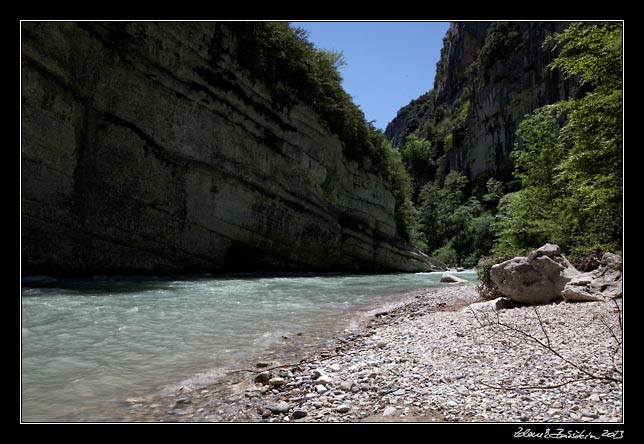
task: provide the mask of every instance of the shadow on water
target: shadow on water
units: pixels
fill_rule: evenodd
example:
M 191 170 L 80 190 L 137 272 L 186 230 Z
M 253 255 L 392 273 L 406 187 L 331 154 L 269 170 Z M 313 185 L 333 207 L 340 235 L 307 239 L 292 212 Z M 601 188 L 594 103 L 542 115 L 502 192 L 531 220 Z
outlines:
M 173 290 L 177 283 L 207 281 L 219 282 L 240 281 L 251 281 L 261 279 L 305 278 L 328 279 L 342 277 L 366 277 L 370 274 L 360 274 L 335 272 L 331 273 L 239 273 L 220 275 L 211 274 L 151 276 L 147 275 L 100 275 L 87 277 L 65 278 L 39 275 L 35 276 L 26 276 L 22 278 L 22 289 L 41 289 L 60 290 L 85 296 L 112 294 L 119 294 L 138 293 L 144 291 Z M 23 294 L 24 297 L 37 296 L 42 296 L 44 293 L 32 294 L 28 292 Z
M 33 289 L 54 290 L 60 290 L 71 293 L 77 293 L 84 296 L 103 295 L 107 293 L 116 294 L 125 294 L 145 291 L 166 290 L 171 289 L 172 282 L 176 282 L 176 279 L 141 277 L 132 277 L 99 276 L 92 278 L 67 278 L 63 279 L 44 277 L 41 279 L 33 280 L 28 277 L 22 279 L 22 286 L 23 290 Z M 33 295 L 42 296 L 43 293 L 32 294 L 28 293 L 23 293 L 24 297 L 35 296 Z

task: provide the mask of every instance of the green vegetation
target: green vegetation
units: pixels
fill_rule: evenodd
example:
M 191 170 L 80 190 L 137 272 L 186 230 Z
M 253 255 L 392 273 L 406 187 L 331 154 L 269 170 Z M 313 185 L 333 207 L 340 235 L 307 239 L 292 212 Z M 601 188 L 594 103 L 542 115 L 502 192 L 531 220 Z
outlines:
M 435 109 L 428 106 L 426 107 L 434 111 L 428 114 L 423 123 L 419 126 L 417 130 L 407 138 L 406 143 L 414 140 L 409 137 L 415 137 L 419 139 L 426 140 L 432 148 L 431 153 L 434 165 L 437 163 L 434 161 L 450 151 L 455 147 L 462 146 L 465 140 L 466 128 L 470 110 L 470 101 L 471 91 L 466 87 L 460 96 L 450 108 L 444 104 Z M 435 173 L 435 169 L 431 169 L 431 175 Z M 428 96 L 434 97 L 431 91 Z
M 574 263 L 584 268 L 604 251 L 620 251 L 622 235 L 622 23 L 574 23 L 564 31 L 546 38 L 544 44 L 558 52 L 549 69 L 561 71 L 564 78 L 576 81 L 580 89 L 576 97 L 537 109 L 522 120 L 516 133 L 518 141 L 510 155 L 514 165 L 513 177 L 503 182 L 491 177 L 484 185 L 471 183 L 464 172 L 452 171 L 442 177 L 439 165 L 449 151 L 463 146 L 470 110 L 471 93 L 466 86 L 451 106 L 424 100 L 423 105 L 429 110 L 401 149 L 402 159 L 415 181 L 417 234 L 418 244 L 428 253 L 449 264 L 468 266 L 479 264 L 484 292 L 491 297 L 495 294 L 493 286 L 486 286 L 486 274 L 492 264 L 527 252 L 548 242 L 557 243 Z M 478 77 L 497 60 L 505 60 L 523 43 L 513 23 L 494 23 L 489 29 L 485 43 L 479 55 L 465 71 L 466 76 Z M 437 75 L 446 68 L 440 61 Z M 445 41 L 454 37 L 449 31 Z M 434 98 L 431 91 L 423 97 Z
M 482 256 L 476 265 L 477 274 L 480 282 L 477 286 L 477 290 L 482 300 L 492 300 L 503 296 L 494 283 L 491 278 L 490 271 L 493 265 L 500 263 L 509 258 L 508 257 L 492 256 Z
M 224 24 L 235 38 L 237 61 L 255 77 L 261 80 L 270 91 L 274 106 L 282 110 L 290 108 L 297 103 L 302 102 L 311 107 L 318 113 L 333 132 L 337 134 L 344 143 L 346 152 L 357 158 L 366 155 L 377 164 L 385 158 L 384 147 L 374 146 L 369 135 L 371 129 L 365 121 L 363 112 L 351 101 L 351 96 L 344 91 L 341 85 L 342 78 L 338 68 L 344 64 L 342 53 L 317 49 L 307 39 L 307 32 L 299 28 L 295 28 L 284 22 L 236 22 Z
M 515 23 L 511 22 L 495 22 L 490 25 L 487 35 L 485 44 L 481 50 L 480 56 L 481 68 L 485 70 L 495 63 L 498 62 L 502 63 L 507 60 L 510 54 L 520 50 L 523 43 L 521 36 L 515 29 Z
M 284 22 L 230 22 L 217 24 L 227 30 L 216 34 L 211 46 L 211 54 L 216 61 L 224 55 L 234 53 L 234 59 L 254 77 L 262 81 L 270 92 L 274 108 L 287 111 L 297 103 L 303 103 L 315 110 L 327 127 L 340 138 L 347 158 L 361 163 L 365 169 L 380 175 L 391 184 L 396 201 L 396 219 L 400 233 L 409 240 L 415 237 L 415 212 L 411 199 L 411 180 L 397 150 L 393 149 L 382 132 L 366 121 L 363 113 L 341 86 L 342 78 L 338 68 L 345 64 L 341 52 L 319 49 L 307 40 L 307 32 Z
M 492 64 L 506 60 L 524 44 L 515 24 L 506 22 L 492 23 L 479 55 L 463 73 L 472 81 L 464 83 L 454 103 L 436 106 L 436 95 L 432 90 L 403 109 L 410 115 L 405 130 L 406 138 L 400 151 L 393 149 L 382 133 L 365 121 L 364 115 L 342 88 L 339 69 L 344 63 L 341 53 L 318 49 L 307 40 L 306 32 L 286 23 L 240 22 L 223 24 L 232 38 L 213 43 L 213 57 L 235 50 L 240 65 L 265 84 L 269 91 L 275 108 L 287 111 L 297 103 L 303 103 L 315 110 L 326 124 L 342 140 L 346 157 L 362 164 L 365 169 L 379 174 L 391 184 L 396 201 L 396 219 L 400 232 L 427 252 L 452 265 L 475 266 L 482 256 L 497 260 L 528 251 L 547 242 L 558 243 L 573 261 L 604 250 L 620 250 L 622 234 L 622 23 L 574 23 L 566 30 L 547 38 L 544 43 L 559 52 L 550 68 L 576 81 L 581 89 L 577 97 L 540 108 L 524 118 L 517 131 L 517 143 L 511 155 L 515 167 L 512 180 L 504 183 L 492 177 L 485 183 L 470 183 L 466 172 L 452 171 L 446 174 L 440 165 L 446 154 L 465 146 L 473 88 Z M 446 75 L 445 60 L 440 60 L 436 76 Z M 447 43 L 454 38 L 451 29 L 445 38 Z M 412 202 L 412 195 L 417 203 L 417 211 Z
M 621 23 L 573 23 L 569 28 L 546 41 L 554 41 L 562 50 L 551 66 L 562 71 L 566 78 L 577 77 L 581 86 L 590 86 L 590 92 L 580 98 L 564 101 L 538 109 L 522 121 L 518 131 L 519 141 L 512 154 L 515 164 L 514 176 L 521 181 L 522 189 L 505 197 L 500 204 L 498 222 L 494 225 L 499 237 L 493 251 L 504 255 L 548 242 L 555 242 L 574 259 L 580 259 L 592 250 L 614 251 L 621 249 L 622 219 L 622 104 Z
M 469 195 L 469 182 L 466 176 L 461 172 L 453 171 L 448 174 L 441 187 L 439 180 L 426 184 L 420 191 L 417 216 L 420 230 L 425 235 L 424 240 L 427 246 L 426 250 L 440 260 L 448 264 L 455 265 L 474 266 L 482 255 L 488 254 L 492 246 L 493 236 L 491 229 L 494 217 L 490 211 L 486 211 L 482 203 L 475 197 Z M 489 187 L 487 195 L 491 196 L 498 191 L 498 182 L 493 180 L 488 182 Z
M 431 142 L 426 139 L 419 138 L 413 133 L 407 137 L 407 142 L 401 150 L 400 150 L 404 164 L 413 178 L 428 178 L 434 176 L 437 165 L 435 161 L 436 155 L 435 150 Z
M 435 99 L 435 92 L 432 90 L 413 100 L 407 105 L 399 110 L 396 117 L 405 123 L 405 127 L 398 133 L 394 134 L 391 141 L 394 146 L 398 147 L 403 146 L 408 137 L 415 135 L 420 126 L 425 122 L 433 111 L 433 103 Z

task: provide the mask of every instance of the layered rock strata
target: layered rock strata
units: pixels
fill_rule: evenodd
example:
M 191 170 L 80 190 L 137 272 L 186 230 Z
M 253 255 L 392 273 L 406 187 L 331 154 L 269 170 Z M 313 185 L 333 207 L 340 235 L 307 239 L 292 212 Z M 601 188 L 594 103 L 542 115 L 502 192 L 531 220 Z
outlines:
M 281 270 L 288 271 L 424 271 L 431 268 L 430 259 L 403 241 L 394 218 L 395 202 L 390 185 L 378 174 L 344 156 L 342 143 L 311 109 L 299 103 L 287 110 L 273 106 L 267 87 L 239 68 L 234 57 L 213 58 L 210 49 L 214 37 L 234 48 L 234 38 L 221 23 L 150 22 L 106 23 L 24 22 L 22 26 L 22 273 L 71 273 L 235 271 Z

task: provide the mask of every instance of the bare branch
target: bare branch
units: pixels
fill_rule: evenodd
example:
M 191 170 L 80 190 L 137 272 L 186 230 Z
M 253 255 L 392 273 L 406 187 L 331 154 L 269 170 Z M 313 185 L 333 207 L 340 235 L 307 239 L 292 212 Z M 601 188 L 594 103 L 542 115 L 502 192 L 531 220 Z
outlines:
M 548 348 L 552 348 L 550 339 L 543 323 L 540 315 L 538 310 L 537 309 L 536 305 L 533 305 L 533 308 L 538 320 L 541 329 L 545 336 L 547 343 Z
M 616 307 L 618 315 L 618 320 L 621 333 L 622 331 L 623 333 L 622 316 L 622 311 L 617 301 L 617 299 L 612 299 Z
M 541 329 L 545 337 L 545 341 L 540 339 L 534 335 L 514 326 L 502 321 L 498 312 L 494 312 L 497 318 L 493 321 L 488 318 L 486 319 L 487 323 L 483 326 L 489 327 L 496 331 L 500 328 L 514 333 L 544 348 L 557 357 L 565 363 L 587 376 L 587 378 L 575 379 L 559 385 L 551 386 L 535 386 L 532 388 L 556 388 L 576 381 L 590 379 L 610 381 L 621 383 L 622 380 L 609 375 L 595 374 L 582 366 L 582 364 L 572 361 L 553 348 L 546 328 L 536 307 L 534 307 L 537 318 Z M 617 368 L 615 362 L 613 362 L 614 370 L 621 375 L 621 373 Z M 527 387 L 514 387 L 510 389 L 525 388 Z M 504 389 L 506 388 L 490 387 L 493 388 Z
M 469 310 L 474 317 L 476 321 L 481 327 L 485 327 L 481 321 L 480 320 L 475 310 L 471 308 L 471 306 L 470 305 Z
M 486 387 L 491 388 L 497 390 L 512 391 L 521 389 L 524 390 L 554 389 L 562 387 L 572 383 L 583 381 L 591 380 L 596 379 L 591 377 L 584 378 L 580 378 L 569 380 L 559 384 L 553 385 L 547 385 L 525 386 L 508 387 L 496 386 L 490 385 L 481 381 L 477 381 L 482 385 Z
M 601 323 L 605 326 L 611 336 L 615 341 L 617 344 L 621 344 L 621 340 L 619 339 L 618 338 L 615 332 L 608 322 L 605 318 L 606 317 L 600 317 L 599 319 Z

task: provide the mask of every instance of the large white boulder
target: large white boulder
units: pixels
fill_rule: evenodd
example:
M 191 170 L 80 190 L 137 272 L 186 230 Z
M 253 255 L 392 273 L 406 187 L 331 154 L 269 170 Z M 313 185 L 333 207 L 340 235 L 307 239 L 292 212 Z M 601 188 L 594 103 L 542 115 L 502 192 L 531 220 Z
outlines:
M 605 253 L 602 257 L 601 263 L 599 268 L 590 272 L 579 274 L 566 284 L 562 292 L 563 299 L 570 301 L 599 301 L 619 298 L 622 297 L 622 261 L 621 257 L 612 253 Z
M 502 294 L 518 302 L 530 304 L 543 304 L 562 299 L 562 292 L 566 284 L 574 277 L 581 273 L 561 254 L 559 246 L 552 244 L 547 244 L 532 252 L 526 257 L 517 257 L 493 266 L 490 271 L 490 277 Z

